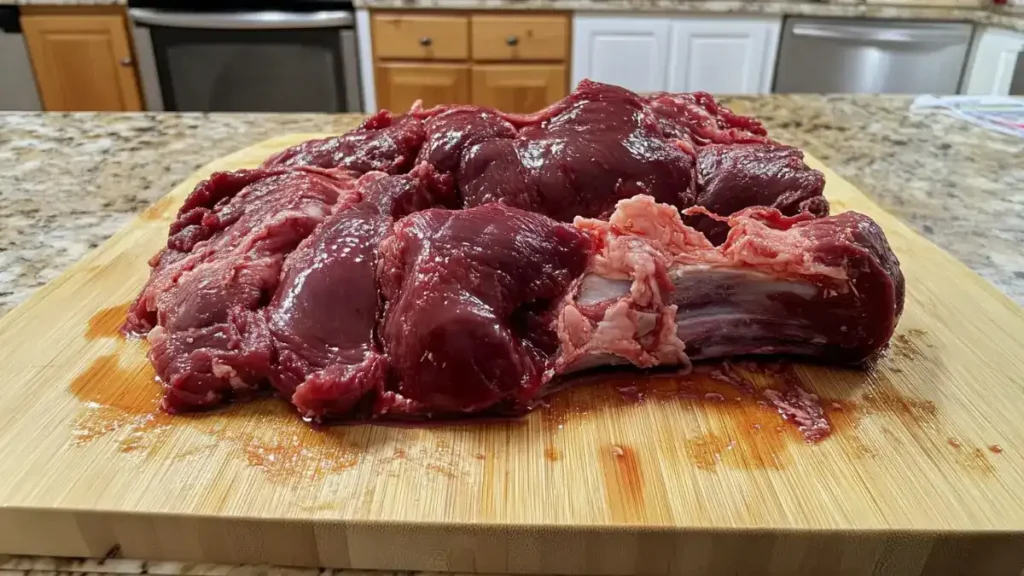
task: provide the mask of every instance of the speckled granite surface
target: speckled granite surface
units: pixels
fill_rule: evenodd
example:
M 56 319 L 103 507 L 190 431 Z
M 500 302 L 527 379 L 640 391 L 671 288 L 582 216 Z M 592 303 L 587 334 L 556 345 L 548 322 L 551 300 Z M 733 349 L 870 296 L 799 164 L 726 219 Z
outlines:
M 4 313 L 130 221 L 133 216 L 207 161 L 275 135 L 298 132 L 341 132 L 358 124 L 358 115 L 107 114 L 0 114 L 0 313 Z M 1024 141 L 985 131 L 940 114 L 910 115 L 910 97 L 774 95 L 725 99 L 731 106 L 762 118 L 775 138 L 805 149 L 1022 304 L 1024 303 Z

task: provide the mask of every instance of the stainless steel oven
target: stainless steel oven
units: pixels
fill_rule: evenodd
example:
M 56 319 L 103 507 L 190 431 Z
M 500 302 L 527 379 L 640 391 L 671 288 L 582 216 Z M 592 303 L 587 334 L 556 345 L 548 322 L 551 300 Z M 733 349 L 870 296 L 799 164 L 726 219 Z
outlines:
M 148 110 L 254 112 L 362 112 L 354 18 L 351 9 L 340 9 L 326 2 L 282 2 L 288 11 L 234 4 L 187 6 L 167 2 L 142 4 L 131 2 L 129 10 L 142 88 Z

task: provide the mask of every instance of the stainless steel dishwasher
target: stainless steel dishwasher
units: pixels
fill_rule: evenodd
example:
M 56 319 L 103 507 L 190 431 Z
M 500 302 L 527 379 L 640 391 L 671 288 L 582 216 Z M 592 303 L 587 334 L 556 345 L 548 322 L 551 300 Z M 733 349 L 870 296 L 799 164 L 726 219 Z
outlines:
M 960 83 L 973 29 L 970 24 L 873 20 L 789 18 L 785 22 L 774 86 L 774 92 L 841 93 L 956 94 Z
M 41 104 L 27 50 L 19 25 L 18 10 L 16 6 L 0 6 L 0 110 L 36 111 L 41 110 Z

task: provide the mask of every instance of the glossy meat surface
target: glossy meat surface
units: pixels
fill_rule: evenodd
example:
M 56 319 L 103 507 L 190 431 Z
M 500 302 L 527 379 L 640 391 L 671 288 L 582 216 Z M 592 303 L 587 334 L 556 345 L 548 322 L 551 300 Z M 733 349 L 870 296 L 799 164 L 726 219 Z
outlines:
M 498 202 L 547 215 L 557 220 L 568 222 L 577 216 L 599 217 L 610 212 L 618 200 L 640 194 L 647 194 L 662 202 L 683 208 L 693 205 L 695 198 L 695 160 L 691 148 L 663 135 L 657 120 L 641 97 L 627 90 L 584 81 L 567 99 L 550 108 L 553 114 L 542 121 L 520 129 L 516 138 L 491 139 L 469 148 L 463 155 L 457 178 L 466 208 Z
M 129 310 L 126 329 L 137 334 L 148 334 L 152 345 L 150 356 L 166 389 L 164 407 L 173 412 L 216 405 L 230 397 L 260 387 L 255 378 L 245 375 L 266 371 L 255 362 L 264 362 L 272 353 L 267 338 L 248 330 L 260 322 L 251 315 L 277 290 L 285 257 L 329 215 L 337 203 L 353 199 L 355 182 L 348 173 L 304 168 L 242 171 L 228 174 L 217 174 L 200 184 L 185 202 L 171 228 L 167 247 L 151 261 L 152 273 L 146 285 Z
M 356 129 L 342 135 L 324 139 L 305 142 L 277 153 L 264 162 L 264 167 L 283 166 L 314 166 L 324 168 L 342 168 L 360 173 L 379 171 L 395 174 L 409 171 L 412 167 L 417 154 L 424 141 L 425 135 L 422 122 L 418 117 L 411 115 L 394 116 L 386 109 L 372 116 Z
M 698 192 L 696 204 L 717 215 L 727 216 L 751 206 L 762 206 L 776 209 L 790 217 L 804 211 L 816 217 L 828 216 L 829 206 L 823 195 L 825 181 L 821 173 L 808 167 L 803 161 L 803 154 L 795 148 L 773 144 L 739 144 L 733 145 L 711 144 L 698 149 Z M 722 244 L 729 230 L 729 224 L 703 215 L 695 215 L 687 218 L 687 223 L 701 231 L 715 244 Z
M 822 175 L 804 164 L 801 152 L 772 141 L 757 120 L 735 114 L 705 93 L 641 96 L 621 88 L 585 81 L 569 96 L 534 114 L 510 114 L 474 106 L 414 108 L 406 114 L 377 113 L 349 134 L 301 144 L 270 157 L 261 168 L 212 175 L 190 194 L 170 228 L 167 246 L 151 260 L 151 277 L 130 309 L 124 330 L 147 337 L 168 412 L 199 410 L 273 391 L 309 420 L 450 418 L 479 413 L 518 414 L 528 410 L 573 372 L 616 364 L 688 367 L 692 361 L 736 355 L 789 354 L 846 363 L 861 362 L 886 344 L 902 311 L 904 286 L 898 263 L 876 223 L 855 212 L 829 216 Z
M 381 292 L 387 306 L 379 332 L 393 370 L 395 388 L 388 393 L 403 400 L 401 410 L 411 414 L 439 415 L 476 412 L 491 409 L 512 411 L 530 406 L 549 377 L 545 373 L 558 346 L 552 324 L 553 308 L 570 284 L 585 270 L 589 258 L 588 239 L 573 228 L 540 215 L 497 204 L 459 211 L 429 210 L 402 219 L 380 248 Z

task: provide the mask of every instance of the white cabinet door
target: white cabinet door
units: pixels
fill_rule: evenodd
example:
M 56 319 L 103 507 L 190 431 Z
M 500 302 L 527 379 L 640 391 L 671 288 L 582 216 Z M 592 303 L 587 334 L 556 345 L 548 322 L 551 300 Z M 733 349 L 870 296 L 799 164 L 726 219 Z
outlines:
M 685 16 L 674 20 L 671 26 L 671 43 L 667 67 L 668 90 L 674 92 L 706 91 L 716 94 L 753 94 L 770 92 L 772 83 L 781 27 L 781 17 Z
M 986 28 L 975 34 L 973 44 L 961 92 L 970 95 L 981 95 L 1008 96 L 1018 56 L 1024 49 L 1024 35 L 1006 30 L 991 28 Z
M 574 16 L 573 37 L 572 76 L 573 86 L 585 78 L 621 86 L 637 92 L 666 91 L 665 74 L 668 50 L 669 26 L 670 20 L 666 18 L 637 18 L 620 14 L 616 15 L 578 15 Z

